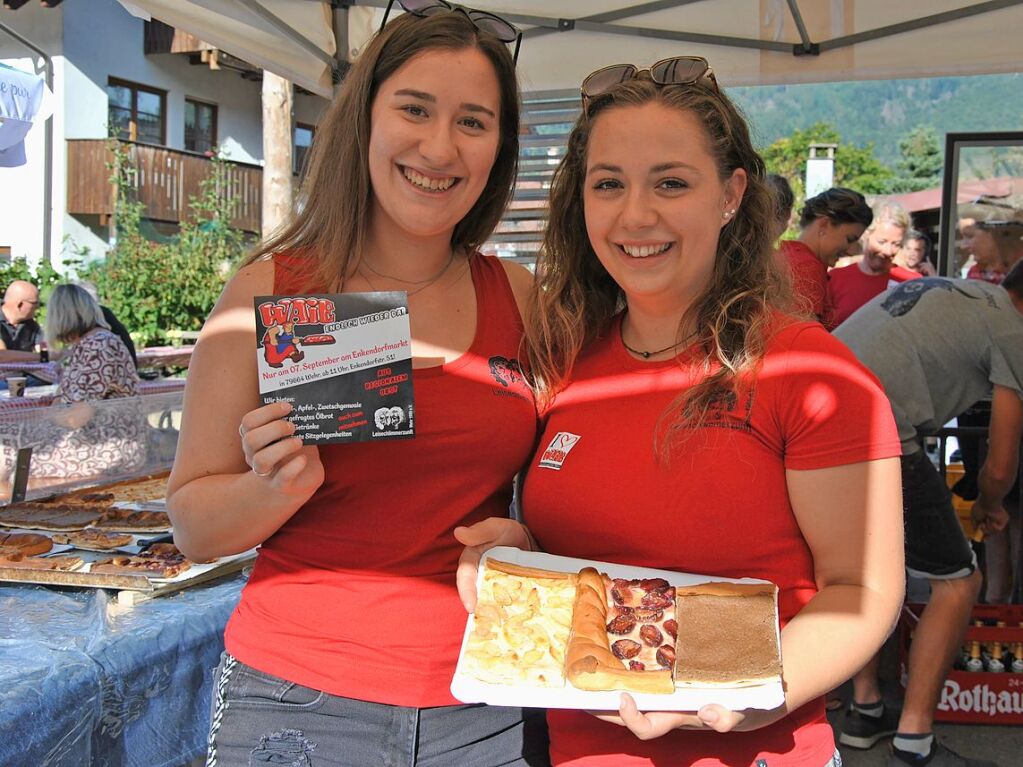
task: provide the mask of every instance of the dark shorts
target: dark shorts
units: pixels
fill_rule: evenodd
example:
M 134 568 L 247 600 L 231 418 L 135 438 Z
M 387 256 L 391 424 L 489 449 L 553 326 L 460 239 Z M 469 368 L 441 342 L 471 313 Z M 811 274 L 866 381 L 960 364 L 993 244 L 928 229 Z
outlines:
M 976 559 L 960 523 L 952 502 L 952 496 L 944 479 L 933 465 L 923 450 L 901 457 L 905 533 L 906 570 L 912 575 L 923 578 L 942 579 L 964 578 L 977 569 Z
M 418 709 L 367 702 L 335 696 L 283 680 L 243 664 L 225 653 L 215 675 L 207 767 L 258 767 L 262 765 L 286 765 L 294 767 L 532 767 L 549 767 L 547 730 L 544 710 L 468 705 Z

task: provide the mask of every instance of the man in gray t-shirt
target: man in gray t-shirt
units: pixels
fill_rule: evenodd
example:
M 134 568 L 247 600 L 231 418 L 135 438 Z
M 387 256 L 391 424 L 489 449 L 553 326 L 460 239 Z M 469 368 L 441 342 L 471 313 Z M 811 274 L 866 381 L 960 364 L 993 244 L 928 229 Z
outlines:
M 1000 287 L 978 281 L 931 277 L 908 281 L 869 301 L 836 329 L 835 333 L 879 379 L 890 401 L 903 445 L 902 467 L 907 571 L 930 581 L 932 592 L 911 644 L 904 707 L 900 720 L 882 706 L 875 661 L 854 678 L 854 703 L 838 740 L 849 747 L 868 748 L 889 734 L 896 734 L 889 766 L 928 758 L 928 764 L 957 764 L 933 738 L 931 727 L 947 669 L 951 666 L 981 584 L 974 557 L 957 518 L 947 486 L 922 449 L 920 441 L 982 398 L 993 397 L 987 457 L 978 477 L 979 494 L 972 511 L 974 523 L 988 534 L 1004 529 L 1009 519 L 1003 503 L 1016 478 L 1023 421 L 1023 265 L 1020 261 L 1009 273 Z M 968 765 L 990 764 L 971 760 Z

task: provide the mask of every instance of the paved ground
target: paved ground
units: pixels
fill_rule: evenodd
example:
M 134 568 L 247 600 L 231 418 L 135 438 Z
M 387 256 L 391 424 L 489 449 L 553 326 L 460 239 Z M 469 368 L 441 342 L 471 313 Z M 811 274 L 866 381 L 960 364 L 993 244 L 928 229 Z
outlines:
M 987 726 L 935 723 L 935 735 L 949 747 L 965 756 L 993 761 L 1000 767 L 1023 767 L 1023 726 Z M 887 740 L 866 751 L 840 747 L 845 767 L 886 767 L 888 742 Z M 897 683 L 897 660 L 893 646 L 889 642 L 883 655 L 881 672 L 885 701 L 898 705 L 901 699 L 901 691 Z M 845 714 L 844 709 L 828 715 L 836 732 L 836 739 Z M 847 684 L 841 692 L 845 701 L 851 700 L 851 686 Z
M 949 747 L 965 756 L 993 761 L 1000 767 L 1020 767 L 1023 763 L 1023 726 L 984 726 L 945 724 L 938 723 L 935 727 L 936 736 Z M 883 742 L 868 751 L 861 751 L 840 747 L 844 767 L 885 767 L 887 756 L 887 742 Z M 844 712 L 831 715 L 833 725 L 839 728 Z

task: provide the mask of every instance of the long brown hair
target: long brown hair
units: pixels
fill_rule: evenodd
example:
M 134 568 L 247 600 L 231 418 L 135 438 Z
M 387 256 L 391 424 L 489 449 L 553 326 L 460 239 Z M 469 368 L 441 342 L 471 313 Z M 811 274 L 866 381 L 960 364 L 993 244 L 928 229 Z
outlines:
M 306 285 L 340 289 L 363 250 L 369 225 L 372 192 L 368 163 L 371 109 L 380 85 L 417 54 L 432 50 L 456 50 L 475 48 L 488 58 L 495 70 L 500 91 L 499 148 L 487 182 L 479 199 L 455 228 L 451 240 L 452 249 L 476 250 L 493 231 L 511 195 L 517 172 L 518 146 L 519 94 L 514 64 L 506 45 L 491 35 L 480 33 L 463 12 L 447 12 L 421 17 L 406 13 L 389 22 L 370 42 L 349 71 L 333 103 L 319 122 L 297 211 L 290 223 L 247 257 L 243 266 L 287 249 L 300 253 L 307 259 Z
M 719 402 L 723 391 L 734 391 L 739 378 L 754 373 L 763 357 L 776 309 L 789 307 L 789 289 L 771 252 L 770 231 L 774 213 L 774 200 L 766 184 L 764 163 L 752 145 L 746 123 L 728 97 L 704 84 L 662 87 L 643 77 L 619 84 L 588 102 L 569 137 L 567 154 L 555 173 L 550 194 L 550 218 L 538 260 L 537 310 L 531 314 L 527 332 L 528 355 L 540 402 L 549 402 L 566 383 L 581 349 L 607 332 L 616 313 L 625 307 L 625 294 L 600 263 L 587 236 L 583 204 L 587 148 L 593 125 L 602 114 L 608 119 L 615 108 L 638 106 L 653 102 L 694 115 L 704 128 L 706 146 L 715 159 L 720 179 L 725 182 L 740 167 L 748 174 L 747 188 L 736 213 L 721 231 L 711 283 L 686 312 L 676 333 L 679 340 L 685 327 L 696 327 L 697 341 L 705 351 L 703 380 L 677 398 L 664 415 L 658 437 L 668 437 L 704 422 L 710 409 Z

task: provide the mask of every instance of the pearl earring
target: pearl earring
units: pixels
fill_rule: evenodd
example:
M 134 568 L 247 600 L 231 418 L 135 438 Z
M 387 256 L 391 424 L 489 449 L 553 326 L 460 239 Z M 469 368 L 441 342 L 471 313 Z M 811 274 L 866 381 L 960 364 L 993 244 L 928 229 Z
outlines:
M 728 219 L 733 215 L 735 214 L 736 210 L 737 209 L 731 209 L 733 210 L 725 211 L 723 214 L 723 218 Z

